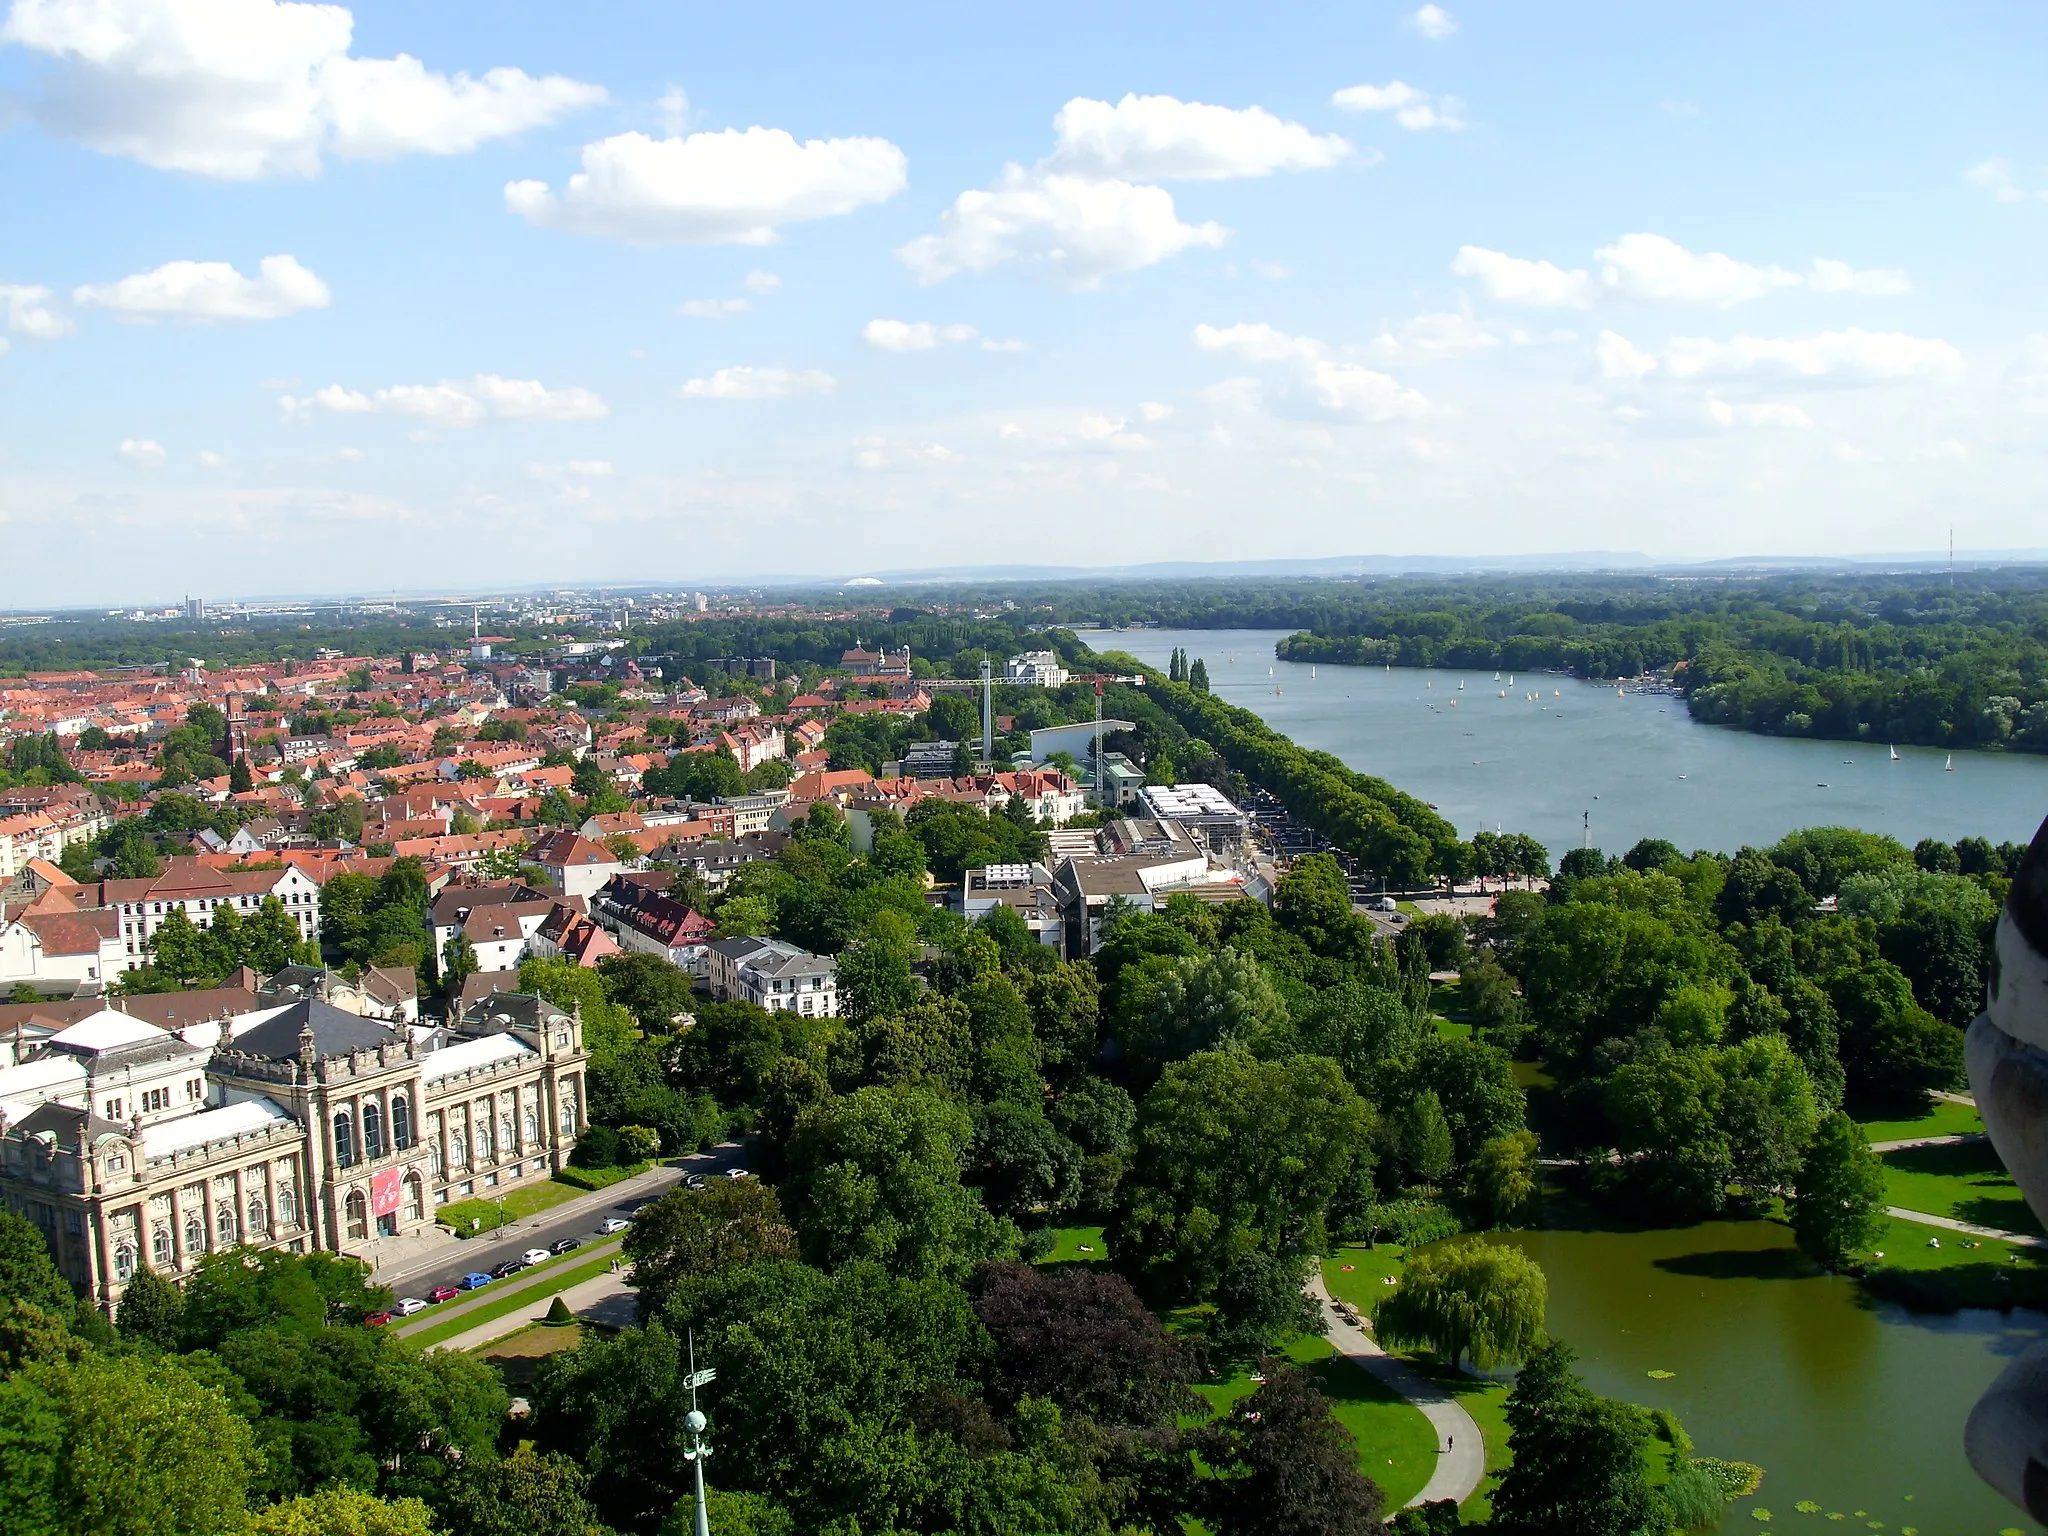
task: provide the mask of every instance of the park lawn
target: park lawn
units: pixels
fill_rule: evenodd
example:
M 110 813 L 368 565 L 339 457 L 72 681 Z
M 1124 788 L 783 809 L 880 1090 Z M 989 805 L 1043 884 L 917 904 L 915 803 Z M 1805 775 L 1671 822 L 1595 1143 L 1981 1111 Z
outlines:
M 519 1389 L 531 1384 L 542 1361 L 551 1355 L 577 1348 L 590 1330 L 581 1321 L 564 1324 L 535 1323 L 472 1352 L 496 1370 L 508 1388 Z
M 1857 1121 L 1869 1142 L 1876 1142 L 1983 1132 L 1984 1126 L 1974 1106 L 1934 1099 L 1929 1110 L 1918 1116 L 1901 1119 L 1875 1119 Z
M 1072 1226 L 1052 1229 L 1057 1241 L 1055 1249 L 1037 1262 L 1043 1264 L 1074 1263 L 1100 1263 L 1108 1261 L 1108 1248 L 1104 1238 L 1104 1229 L 1099 1226 Z M 1080 1251 L 1085 1244 L 1091 1252 Z
M 476 1198 L 453 1202 L 438 1209 L 435 1221 L 450 1228 L 463 1239 L 488 1232 L 497 1227 L 538 1213 L 589 1191 L 552 1178 L 546 1181 L 510 1189 L 502 1198 Z M 479 1222 L 476 1228 L 469 1226 L 472 1220 Z
M 576 1263 L 577 1255 L 567 1255 L 554 1262 L 565 1267 L 538 1266 L 513 1279 L 495 1283 L 508 1289 L 484 1304 L 422 1330 L 404 1335 L 408 1342 L 427 1348 L 459 1335 L 505 1314 L 546 1300 L 576 1284 L 605 1273 L 618 1256 L 615 1248 L 608 1248 L 598 1255 Z M 521 1286 L 518 1282 L 523 1276 L 540 1275 L 539 1281 Z
M 1892 1218 L 1861 1270 L 1868 1284 L 1875 1292 L 1921 1306 L 2006 1308 L 2048 1306 L 2048 1254 L 2024 1245 L 1968 1238 L 1964 1235 Z M 1940 1248 L 1929 1247 L 1930 1240 L 1939 1240 Z
M 1361 1470 L 1380 1486 L 1389 1512 L 1404 1506 L 1426 1483 L 1434 1471 L 1437 1456 L 1435 1431 L 1421 1411 L 1339 1354 L 1325 1337 L 1306 1335 L 1292 1341 L 1281 1351 L 1287 1358 L 1311 1371 L 1334 1416 L 1353 1437 Z M 1218 1414 L 1239 1402 L 1257 1388 L 1246 1368 L 1195 1388 Z
M 1343 1245 L 1322 1261 L 1322 1271 L 1325 1284 L 1333 1298 L 1349 1303 L 1369 1320 L 1378 1302 L 1394 1288 L 1383 1283 L 1386 1278 L 1399 1276 L 1404 1259 L 1404 1250 L 1400 1244 L 1382 1243 L 1374 1247 Z
M 1887 1205 L 2010 1231 L 2039 1235 L 2043 1230 L 1988 1142 L 1900 1149 L 1880 1155 L 1885 1168 Z

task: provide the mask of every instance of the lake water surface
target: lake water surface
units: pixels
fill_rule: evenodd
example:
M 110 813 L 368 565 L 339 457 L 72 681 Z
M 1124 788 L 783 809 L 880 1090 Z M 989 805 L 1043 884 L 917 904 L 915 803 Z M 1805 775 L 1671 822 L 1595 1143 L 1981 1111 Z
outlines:
M 1206 661 L 1213 691 L 1308 747 L 1324 750 L 1437 806 L 1464 834 L 1495 829 L 1533 834 L 1557 857 L 1578 844 L 1587 825 L 1594 845 L 1619 854 L 1647 835 L 1668 838 L 1683 850 L 1765 845 L 1800 827 L 1838 823 L 1891 834 L 1909 845 L 1925 837 L 2029 841 L 2048 811 L 2048 755 L 1958 751 L 1950 773 L 1942 750 L 1902 747 L 1894 764 L 1884 743 L 1792 740 L 1697 724 L 1675 696 L 1616 693 L 1616 688 L 1545 673 L 1495 677 L 1491 671 L 1365 668 L 1276 662 L 1272 647 L 1287 631 L 1143 630 L 1082 633 L 1097 651 L 1121 650 L 1163 670 L 1176 646 Z
M 1725 1532 L 1897 1534 L 1910 1525 L 1926 1536 L 2039 1529 L 1973 1474 L 1962 1451 L 1962 1427 L 1976 1399 L 2013 1355 L 2048 1336 L 2048 1316 L 2026 1311 L 1923 1315 L 1868 1301 L 1852 1280 L 1816 1274 L 1798 1255 L 1785 1228 L 1761 1221 L 1719 1221 L 1686 1228 L 1645 1231 L 1536 1230 L 1505 1235 L 1540 1263 L 1550 1284 L 1549 1330 L 1574 1345 L 1588 1384 L 1597 1392 L 1677 1413 L 1701 1454 L 1754 1462 L 1767 1474 L 1757 1494 L 1734 1505 L 1719 1527 Z M 1819 1515 L 1796 1512 L 1801 1499 L 1822 1505 Z

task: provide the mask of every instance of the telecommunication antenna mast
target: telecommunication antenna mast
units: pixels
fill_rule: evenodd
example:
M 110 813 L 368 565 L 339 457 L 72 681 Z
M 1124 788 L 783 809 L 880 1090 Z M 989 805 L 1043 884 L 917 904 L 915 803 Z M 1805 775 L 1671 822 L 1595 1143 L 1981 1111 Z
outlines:
M 1590 836 L 1590 809 L 1583 811 L 1582 822 L 1582 847 L 1588 849 L 1592 847 Z
M 980 664 L 980 675 L 982 686 L 982 755 L 990 770 L 994 769 L 993 744 L 992 676 L 990 659 L 984 656 Z
M 1092 735 L 1092 748 L 1095 802 L 1098 810 L 1102 807 L 1103 788 L 1104 751 L 1102 737 L 1102 720 L 1103 688 L 1099 677 L 1094 684 L 1094 729 Z
M 715 1369 L 698 1370 L 694 1364 L 694 1330 L 689 1333 L 689 1373 L 685 1380 L 691 1394 L 691 1408 L 683 1421 L 690 1436 L 690 1444 L 681 1454 L 693 1465 L 695 1501 L 693 1536 L 709 1536 L 708 1512 L 703 1464 L 712 1454 L 712 1447 L 703 1439 L 708 1419 L 698 1408 L 696 1394 L 699 1387 L 707 1385 L 717 1377 Z

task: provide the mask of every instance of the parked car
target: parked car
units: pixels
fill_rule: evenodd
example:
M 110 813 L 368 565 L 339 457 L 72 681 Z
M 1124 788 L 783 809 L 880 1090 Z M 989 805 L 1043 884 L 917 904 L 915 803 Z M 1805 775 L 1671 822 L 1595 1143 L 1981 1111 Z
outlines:
M 583 1240 L 577 1237 L 569 1236 L 558 1240 L 550 1245 L 549 1253 L 556 1255 L 561 1255 L 573 1252 L 580 1247 Z
M 740 1180 L 751 1177 L 751 1171 L 743 1167 L 735 1167 L 726 1170 L 725 1176 L 730 1180 Z
M 684 1176 L 681 1182 L 683 1188 L 690 1190 L 703 1190 L 706 1186 L 706 1181 L 702 1175 L 693 1173 Z
M 525 1251 L 521 1256 L 522 1262 L 528 1267 L 544 1263 L 552 1256 L 548 1249 L 536 1247 Z
M 607 1235 L 614 1234 L 625 1230 L 630 1226 L 630 1222 L 627 1218 L 615 1217 L 608 1217 L 600 1223 L 600 1233 Z
M 502 1279 L 510 1277 L 528 1267 L 526 1262 L 520 1258 L 509 1259 L 494 1267 L 490 1273 L 493 1278 Z
M 422 1311 L 427 1307 L 428 1303 L 420 1298 L 409 1297 L 398 1300 L 390 1310 L 398 1316 L 410 1316 Z
M 462 1294 L 462 1288 L 456 1285 L 444 1284 L 433 1288 L 429 1294 L 429 1301 L 437 1304 L 451 1300 Z
M 363 1321 L 365 1327 L 377 1327 L 389 1324 L 393 1318 L 393 1314 L 387 1310 L 367 1314 Z
M 458 1284 L 460 1290 L 471 1291 L 489 1285 L 496 1276 L 479 1272 L 472 1272 L 465 1275 Z

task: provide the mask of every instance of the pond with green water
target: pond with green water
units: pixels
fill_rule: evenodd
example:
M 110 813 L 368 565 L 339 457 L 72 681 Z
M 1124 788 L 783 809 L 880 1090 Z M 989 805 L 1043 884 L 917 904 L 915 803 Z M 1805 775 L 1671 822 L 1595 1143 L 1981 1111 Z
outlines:
M 1719 1527 L 1726 1532 L 1917 1532 L 1924 1536 L 1985 1536 L 2037 1527 L 1975 1477 L 1962 1450 L 1962 1428 L 1973 1403 L 2011 1356 L 2048 1336 L 2048 1315 L 2026 1311 L 1922 1315 L 1870 1299 L 1854 1280 L 1817 1273 L 1796 1251 L 1784 1226 L 1762 1221 L 1722 1221 L 1660 1230 L 1533 1230 L 1505 1235 L 1541 1264 L 1549 1281 L 1549 1331 L 1574 1345 L 1589 1385 L 1603 1394 L 1674 1411 L 1692 1434 L 1699 1454 L 1753 1462 L 1767 1473 L 1757 1494 L 1734 1505 Z M 1800 1513 L 1799 1501 L 1817 1503 L 1820 1512 Z

